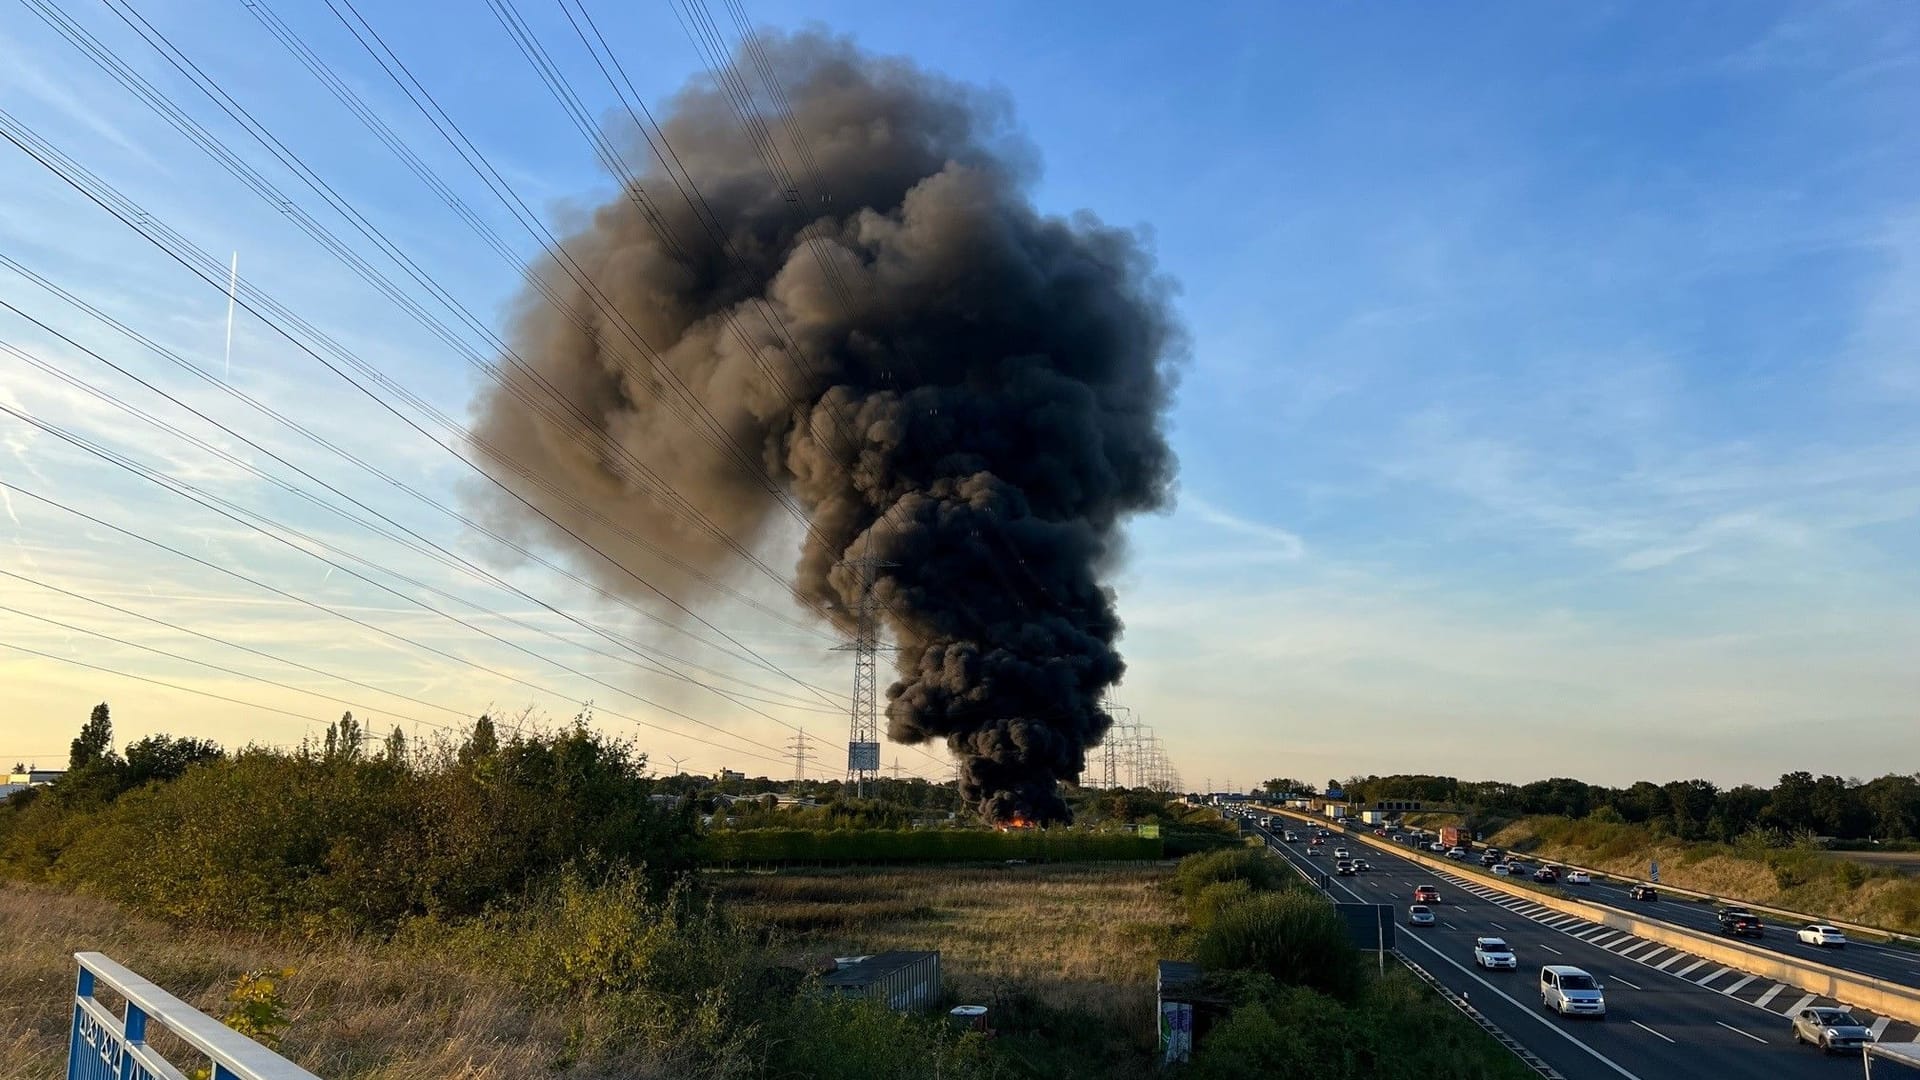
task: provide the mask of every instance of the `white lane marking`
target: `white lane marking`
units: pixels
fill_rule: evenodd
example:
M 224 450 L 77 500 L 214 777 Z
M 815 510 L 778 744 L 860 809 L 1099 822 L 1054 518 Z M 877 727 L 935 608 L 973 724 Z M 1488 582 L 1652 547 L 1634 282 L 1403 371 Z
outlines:
M 1695 980 L 1698 985 L 1706 986 L 1732 969 L 1725 966 L 1718 968 L 1713 972 L 1706 976 Z
M 1427 949 L 1440 959 L 1483 986 L 1490 992 L 1511 1004 L 1522 1014 L 1537 1022 L 1605 1065 L 1621 1076 L 1634 1080 L 1642 1079 L 1526 1005 L 1522 1004 L 1495 985 L 1471 971 L 1433 945 L 1415 936 L 1409 935 L 1407 940 L 1412 941 Z
M 1613 976 L 1613 981 L 1620 983 L 1632 989 L 1639 990 L 1644 989 L 1636 984 L 1616 975 L 1617 976 Z
M 1874 1021 L 1870 1028 L 1870 1032 L 1874 1041 L 1879 1041 L 1891 1022 L 1891 1017 L 1883 1016 Z
M 1673 955 L 1656 966 L 1656 970 L 1664 971 L 1681 961 L 1688 958 L 1688 954 L 1676 951 Z M 1705 960 L 1695 962 L 1696 966 Z
M 1676 1040 L 1636 1020 L 1629 1023 L 1672 1044 L 1678 1044 Z
M 1636 940 L 1630 945 L 1617 951 L 1624 958 L 1631 958 L 1634 953 L 1652 949 L 1657 947 L 1654 943 L 1641 940 Z
M 1443 923 L 1449 930 L 1457 930 L 1458 928 L 1449 922 L 1445 922 L 1443 919 Z
M 1601 946 L 1606 941 L 1618 936 L 1618 931 L 1607 930 L 1604 926 L 1572 935 L 1582 940 Z
M 1506 931 L 1506 927 L 1496 922 L 1491 922 L 1488 924 L 1498 930 Z
M 1635 958 L 1638 962 L 1650 963 L 1654 958 L 1672 950 L 1669 946 L 1657 945 L 1655 948 Z
M 1565 955 L 1549 946 L 1543 944 L 1538 946 L 1538 947 L 1557 956 Z
M 1773 999 L 1781 994 L 1786 988 L 1785 984 L 1775 984 L 1753 1003 L 1758 1007 L 1765 1008 Z
M 1783 1011 L 1783 1015 L 1791 1016 L 1796 1014 L 1816 1000 L 1818 996 L 1809 994 L 1805 996 L 1791 1007 Z
M 1766 1045 L 1767 1040 L 1721 1021 L 1716 1020 L 1715 1023 L 1727 1029 L 1752 1040 Z
M 1725 995 L 1731 996 L 1747 985 L 1755 981 L 1757 977 L 1753 975 L 1746 975 L 1720 991 Z
M 1705 965 L 1709 961 L 1701 959 L 1674 972 L 1677 977 L 1684 977 L 1693 971 Z

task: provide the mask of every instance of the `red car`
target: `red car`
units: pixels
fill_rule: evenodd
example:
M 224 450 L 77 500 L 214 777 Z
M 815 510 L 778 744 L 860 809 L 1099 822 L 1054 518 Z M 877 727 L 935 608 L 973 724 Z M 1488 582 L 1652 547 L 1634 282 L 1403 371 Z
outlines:
M 1440 903 L 1440 896 L 1436 887 L 1429 885 L 1423 885 L 1415 888 L 1412 899 L 1417 902 L 1428 903 Z

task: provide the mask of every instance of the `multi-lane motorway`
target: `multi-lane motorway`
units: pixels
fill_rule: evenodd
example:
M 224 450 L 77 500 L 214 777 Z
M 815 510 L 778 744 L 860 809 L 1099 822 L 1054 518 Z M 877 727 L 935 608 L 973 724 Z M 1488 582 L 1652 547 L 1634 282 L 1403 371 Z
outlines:
M 1697 1077 L 1843 1077 L 1860 1075 L 1858 1057 L 1828 1057 L 1792 1041 L 1789 1015 L 1812 1004 L 1834 1004 L 1783 985 L 1759 979 L 1685 953 L 1564 915 L 1457 874 L 1436 872 L 1377 848 L 1357 852 L 1374 867 L 1356 876 L 1332 876 L 1327 889 L 1337 901 L 1393 905 L 1400 923 L 1396 933 L 1401 951 L 1470 1001 L 1502 1029 L 1571 1080 L 1678 1080 Z M 1605 987 L 1609 1012 L 1606 1020 L 1564 1019 L 1543 1011 L 1535 979 L 1544 964 L 1569 964 L 1586 969 Z M 1518 972 L 1492 972 L 1473 966 L 1473 939 L 1488 935 L 1505 938 L 1521 961 Z M 1408 928 L 1403 918 L 1414 887 L 1425 884 L 1440 888 L 1439 924 L 1429 929 Z M 1306 857 L 1304 844 L 1284 844 L 1277 833 L 1257 830 L 1281 856 L 1315 874 L 1332 874 L 1333 857 Z M 1855 1012 L 1884 1039 L 1915 1039 L 1915 1026 Z
M 1807 923 L 1789 921 L 1784 917 L 1757 912 L 1765 926 L 1761 939 L 1741 938 L 1747 944 L 1768 948 L 1799 959 L 1809 960 L 1909 986 L 1920 987 L 1920 950 L 1853 940 L 1843 949 L 1825 948 L 1799 942 L 1794 933 Z M 1633 901 L 1628 895 L 1627 886 L 1607 884 L 1597 879 L 1593 885 L 1565 888 L 1566 895 L 1630 911 L 1637 916 L 1709 933 L 1718 932 L 1713 906 L 1667 896 L 1653 903 Z

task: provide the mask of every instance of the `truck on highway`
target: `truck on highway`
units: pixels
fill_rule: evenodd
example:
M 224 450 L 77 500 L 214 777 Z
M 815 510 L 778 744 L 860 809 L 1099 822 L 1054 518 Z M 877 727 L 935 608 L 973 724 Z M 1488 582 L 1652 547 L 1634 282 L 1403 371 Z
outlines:
M 1439 831 L 1439 842 L 1447 851 L 1456 848 L 1469 848 L 1469 840 L 1467 832 L 1463 828 L 1452 826 L 1444 826 Z

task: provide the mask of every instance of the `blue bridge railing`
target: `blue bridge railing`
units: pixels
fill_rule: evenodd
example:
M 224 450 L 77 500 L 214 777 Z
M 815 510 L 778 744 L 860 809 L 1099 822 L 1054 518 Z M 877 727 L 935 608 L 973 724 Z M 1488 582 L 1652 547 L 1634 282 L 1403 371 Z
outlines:
M 67 1080 L 188 1080 L 187 1070 L 211 1070 L 212 1080 L 319 1080 L 314 1075 L 185 1004 L 146 979 L 99 953 L 83 951 L 75 956 L 78 965 L 67 1075 Z M 193 1060 L 177 1064 L 167 1061 L 147 1042 L 150 1025 L 162 1026 L 190 1048 Z M 118 1017 L 94 996 L 103 986 L 125 999 L 124 1014 Z

